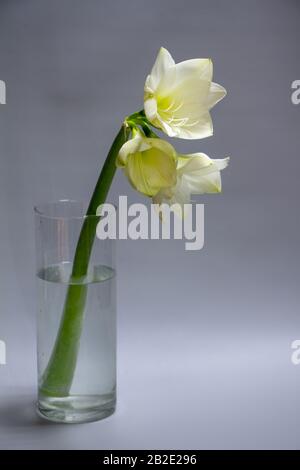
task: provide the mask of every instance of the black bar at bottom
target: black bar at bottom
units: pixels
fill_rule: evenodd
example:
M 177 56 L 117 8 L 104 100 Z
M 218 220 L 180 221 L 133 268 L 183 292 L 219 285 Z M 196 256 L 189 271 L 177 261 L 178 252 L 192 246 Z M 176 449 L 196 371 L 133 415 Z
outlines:
M 262 450 L 231 451 L 180 450 L 91 450 L 13 450 L 2 450 L 0 453 L 0 464 L 4 463 L 16 463 L 24 465 L 28 462 L 39 462 L 41 465 L 53 463 L 67 463 L 81 465 L 92 465 L 96 468 L 103 465 L 122 465 L 126 468 L 134 468 L 141 465 L 157 466 L 158 465 L 194 465 L 196 468 L 198 465 L 214 463 L 220 464 L 233 463 L 243 464 L 252 463 L 279 463 L 296 462 L 300 461 L 300 454 L 296 451 L 289 451 L 285 450 L 272 451 Z

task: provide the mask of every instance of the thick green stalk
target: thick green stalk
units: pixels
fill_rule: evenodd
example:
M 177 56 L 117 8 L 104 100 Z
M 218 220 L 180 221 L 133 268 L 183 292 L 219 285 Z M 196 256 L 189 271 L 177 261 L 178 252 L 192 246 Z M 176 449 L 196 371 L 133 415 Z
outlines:
M 75 253 L 71 278 L 71 283 L 68 288 L 64 308 L 58 333 L 54 347 L 47 367 L 43 375 L 42 382 L 40 386 L 40 393 L 49 396 L 68 396 L 71 387 L 76 366 L 84 315 L 87 292 L 87 285 L 82 282 L 82 278 L 87 274 L 89 262 L 96 233 L 96 228 L 99 218 L 96 214 L 97 209 L 99 205 L 104 203 L 111 185 L 116 169 L 116 158 L 122 145 L 126 142 L 131 130 L 124 124 L 117 135 L 112 145 L 105 162 L 98 180 L 87 211 L 87 216 L 84 221 L 79 238 Z

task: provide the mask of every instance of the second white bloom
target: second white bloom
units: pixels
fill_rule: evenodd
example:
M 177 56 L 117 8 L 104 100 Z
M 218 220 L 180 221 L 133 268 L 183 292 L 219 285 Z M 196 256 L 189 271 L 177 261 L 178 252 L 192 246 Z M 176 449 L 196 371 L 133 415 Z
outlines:
M 177 160 L 177 181 L 175 185 L 168 188 L 161 189 L 153 198 L 153 202 L 158 204 L 165 203 L 170 205 L 175 204 L 180 204 L 182 208 L 184 204 L 191 203 L 191 196 L 194 194 L 217 193 L 221 192 L 221 170 L 227 167 L 229 161 L 229 157 L 222 159 L 212 159 L 202 152 L 188 155 L 178 155 Z

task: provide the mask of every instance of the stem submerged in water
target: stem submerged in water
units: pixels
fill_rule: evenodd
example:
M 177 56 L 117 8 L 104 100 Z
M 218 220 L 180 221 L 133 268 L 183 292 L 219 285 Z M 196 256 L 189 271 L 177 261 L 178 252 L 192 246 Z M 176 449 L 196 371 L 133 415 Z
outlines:
M 84 315 L 87 292 L 87 285 L 80 283 L 83 277 L 87 274 L 89 262 L 96 233 L 96 229 L 99 218 L 96 214 L 98 206 L 104 203 L 111 185 L 116 169 L 116 159 L 120 149 L 127 140 L 130 133 L 130 128 L 125 124 L 123 124 L 112 145 L 101 172 L 89 205 L 86 215 L 92 217 L 85 217 L 77 245 L 74 258 L 71 279 L 71 283 L 68 288 L 59 330 L 51 356 L 40 385 L 40 392 L 45 395 L 50 396 L 68 396 L 71 387 L 76 366 Z

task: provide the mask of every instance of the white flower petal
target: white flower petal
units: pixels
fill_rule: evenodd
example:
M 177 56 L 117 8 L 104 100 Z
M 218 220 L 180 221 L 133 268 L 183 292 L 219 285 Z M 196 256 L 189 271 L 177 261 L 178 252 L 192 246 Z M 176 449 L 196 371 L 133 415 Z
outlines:
M 221 179 L 220 170 L 224 169 L 229 164 L 229 158 L 221 159 L 212 159 L 204 154 L 200 153 L 179 157 L 178 162 L 177 172 L 189 187 L 191 194 L 215 193 L 221 191 Z
M 161 80 L 166 72 L 170 67 L 176 65 L 170 53 L 165 48 L 161 47 L 158 54 L 150 75 L 147 78 L 145 87 L 145 91 L 149 92 L 150 91 L 154 92 L 158 86 Z
M 155 99 L 156 98 L 148 98 L 144 103 L 144 110 L 148 120 L 152 122 L 156 120 L 157 118 L 157 103 Z
M 184 61 L 176 64 L 176 77 L 178 82 L 183 82 L 191 77 L 197 78 L 198 80 L 211 82 L 213 74 L 213 64 L 211 58 L 205 58 L 201 59 L 193 59 Z
M 218 170 L 222 170 L 226 168 L 228 166 L 230 159 L 230 157 L 227 157 L 223 159 L 213 159 L 214 164 L 215 164 L 218 169 Z
M 184 204 L 186 204 L 190 203 L 191 195 L 190 187 L 189 186 L 186 181 L 182 178 L 178 178 L 173 197 L 173 203 L 179 203 L 183 208 Z
M 188 171 L 187 169 L 192 172 L 193 171 L 197 171 L 204 168 L 208 167 L 211 163 L 212 159 L 207 155 L 203 153 L 197 152 L 197 153 L 181 155 L 178 157 L 177 166 L 177 170 L 179 174 L 183 174 Z
M 180 126 L 172 127 L 172 131 L 175 133 L 176 131 L 176 137 L 184 139 L 189 139 L 189 140 L 206 138 L 213 134 L 213 126 L 211 118 L 210 113 L 207 111 L 196 119 L 188 121 L 184 125 Z
M 164 111 L 175 112 L 177 107 L 180 111 L 181 115 L 183 115 L 183 111 L 181 105 L 195 105 L 193 106 L 198 109 L 197 115 L 199 112 L 199 106 L 206 107 L 203 109 L 207 109 L 206 104 L 207 97 L 210 89 L 211 81 L 202 79 L 199 75 L 194 73 L 181 79 L 178 79 L 177 69 L 177 65 L 169 69 L 161 81 L 155 94 L 158 104 L 159 109 L 163 109 Z
M 210 88 L 207 98 L 206 103 L 208 107 L 208 109 L 210 109 L 214 106 L 221 100 L 225 97 L 227 93 L 224 87 L 216 83 L 212 82 Z
M 131 139 L 124 143 L 119 152 L 116 162 L 116 166 L 121 168 L 125 166 L 127 162 L 127 156 L 131 154 L 136 152 L 139 151 L 140 147 L 142 143 L 142 138 L 140 134 L 136 133 Z
M 175 131 L 173 127 L 169 126 L 167 122 L 165 122 L 158 114 L 157 116 L 156 125 L 161 129 L 170 137 L 177 137 L 177 131 Z M 154 125 L 154 122 L 153 123 Z
M 222 188 L 220 172 L 216 171 L 205 176 L 203 174 L 200 179 L 195 177 L 191 178 L 188 178 L 188 181 L 192 194 L 197 194 L 202 195 L 200 194 L 220 193 Z
M 191 193 L 189 185 L 182 177 L 177 179 L 177 185 L 173 188 L 165 188 L 160 190 L 159 193 L 152 198 L 154 204 L 158 204 L 159 205 L 163 204 L 167 204 L 171 206 L 176 215 L 181 218 L 185 217 L 190 209 L 190 207 L 185 205 L 190 204 L 191 200 Z M 163 221 L 164 219 L 163 214 L 161 214 Z

